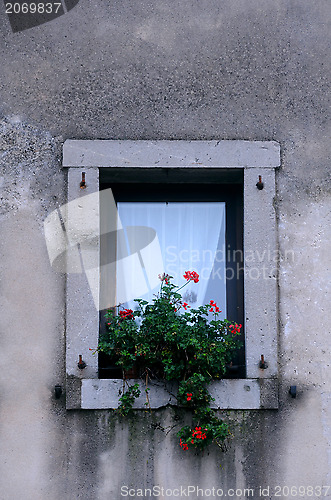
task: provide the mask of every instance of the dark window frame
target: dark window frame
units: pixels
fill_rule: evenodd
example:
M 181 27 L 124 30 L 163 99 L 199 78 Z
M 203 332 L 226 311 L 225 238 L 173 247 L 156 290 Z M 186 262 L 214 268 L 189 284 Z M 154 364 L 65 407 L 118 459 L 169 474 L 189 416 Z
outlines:
M 233 276 L 237 277 L 238 267 L 240 268 L 239 279 L 226 280 L 227 305 L 226 318 L 243 325 L 240 338 L 242 345 L 223 378 L 246 378 L 245 350 L 244 311 L 244 287 L 243 262 L 229 258 L 229 248 L 231 257 L 234 250 L 236 257 L 243 256 L 243 177 L 242 172 L 234 171 L 230 169 L 221 176 L 215 176 L 215 171 L 200 171 L 194 170 L 186 173 L 185 178 L 190 180 L 184 183 L 181 175 L 182 171 L 165 172 L 164 169 L 152 172 L 133 169 L 117 171 L 104 169 L 100 178 L 100 190 L 112 188 L 115 201 L 151 202 L 156 201 L 196 202 L 209 201 L 226 202 L 226 268 Z M 111 378 L 111 379 L 122 378 L 121 372 L 114 364 L 109 357 L 101 353 L 98 362 L 98 375 L 100 379 Z M 104 333 L 104 315 L 106 311 L 100 311 L 100 334 Z

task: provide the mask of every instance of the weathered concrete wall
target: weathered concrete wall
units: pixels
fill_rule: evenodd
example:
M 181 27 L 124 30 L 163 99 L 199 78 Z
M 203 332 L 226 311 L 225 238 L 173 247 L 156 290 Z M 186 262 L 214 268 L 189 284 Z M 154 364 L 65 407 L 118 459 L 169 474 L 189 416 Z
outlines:
M 1 427 L 0 496 L 2 500 L 31 499 L 120 499 L 120 486 L 150 487 L 157 483 L 167 488 L 190 484 L 202 487 L 240 488 L 273 485 L 325 485 L 331 483 L 331 400 L 329 288 L 330 186 L 328 147 L 329 114 L 327 109 L 328 57 L 330 6 L 328 0 L 216 0 L 173 2 L 105 2 L 101 0 L 83 1 L 61 18 L 24 32 L 13 34 L 3 10 L 0 14 L 1 34 L 1 276 L 1 346 L 0 419 Z M 280 410 L 233 412 L 228 416 L 235 424 L 235 438 L 227 454 L 214 449 L 202 457 L 184 455 L 173 436 L 153 427 L 158 423 L 165 428 L 172 424 L 172 410 L 160 411 L 155 417 L 141 413 L 128 423 L 118 422 L 109 411 L 66 411 L 63 399 L 54 400 L 53 386 L 65 381 L 64 352 L 65 310 L 64 278 L 50 269 L 43 233 L 43 220 L 50 212 L 65 202 L 66 174 L 61 168 L 61 146 L 65 139 L 231 139 L 276 140 L 282 145 L 282 166 L 277 175 L 277 209 L 280 251 L 294 250 L 294 258 L 280 263 L 279 286 Z M 292 400 L 288 394 L 289 385 L 298 385 L 298 398 Z

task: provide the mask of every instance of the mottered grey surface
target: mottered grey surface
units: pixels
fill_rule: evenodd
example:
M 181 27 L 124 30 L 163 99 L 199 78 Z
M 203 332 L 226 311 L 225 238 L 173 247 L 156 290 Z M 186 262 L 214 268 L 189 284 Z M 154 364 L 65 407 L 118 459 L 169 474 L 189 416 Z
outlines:
M 254 498 L 277 498 L 276 486 L 317 488 L 330 483 L 330 458 L 331 382 L 329 354 L 330 313 L 329 308 L 330 175 L 328 90 L 329 86 L 330 3 L 326 0 L 251 0 L 217 0 L 173 2 L 82 0 L 56 19 L 13 33 L 3 2 L 0 7 L 0 159 L 1 227 L 0 404 L 1 438 L 0 483 L 1 499 L 121 499 L 129 485 L 139 499 L 139 489 L 159 485 L 173 491 L 189 485 L 205 488 L 239 489 L 254 487 Z M 66 139 L 177 140 L 232 140 L 277 141 L 281 146 L 282 167 L 277 171 L 275 205 L 277 217 L 279 250 L 281 254 L 278 277 L 279 409 L 224 412 L 233 424 L 234 438 L 226 454 L 215 447 L 203 456 L 186 453 L 177 445 L 175 409 L 159 409 L 153 415 L 140 411 L 126 423 L 118 420 L 110 410 L 65 410 L 65 397 L 54 399 L 54 384 L 65 384 L 65 278 L 51 269 L 42 228 L 45 217 L 66 202 L 66 171 L 62 167 L 62 146 Z M 298 386 L 295 400 L 288 393 L 290 385 Z M 325 488 L 320 496 L 331 497 Z M 199 498 L 196 489 L 191 498 Z M 280 498 L 288 492 L 280 490 Z

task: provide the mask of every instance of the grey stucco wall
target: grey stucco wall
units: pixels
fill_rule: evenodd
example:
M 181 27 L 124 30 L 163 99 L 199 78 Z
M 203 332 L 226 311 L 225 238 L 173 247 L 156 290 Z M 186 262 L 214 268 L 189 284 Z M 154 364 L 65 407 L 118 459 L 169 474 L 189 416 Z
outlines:
M 245 488 L 280 484 L 290 486 L 331 484 L 331 401 L 329 284 L 330 194 L 328 84 L 329 80 L 330 4 L 328 0 L 218 0 L 171 2 L 82 0 L 67 15 L 39 27 L 13 34 L 2 8 L 0 14 L 1 34 L 0 133 L 1 155 L 1 272 L 0 490 L 0 500 L 32 499 L 119 499 L 121 484 L 143 487 L 159 484 L 169 488 L 193 483 L 203 487 Z M 277 175 L 276 207 L 280 251 L 294 250 L 294 259 L 281 261 L 279 272 L 279 328 L 280 410 L 272 411 L 230 412 L 228 416 L 234 424 L 235 437 L 227 454 L 214 449 L 202 457 L 184 455 L 173 436 L 153 427 L 172 425 L 171 410 L 161 410 L 154 417 L 141 413 L 128 423 L 117 421 L 109 411 L 65 411 L 64 399 L 54 400 L 53 385 L 65 382 L 64 351 L 65 317 L 64 277 L 50 269 L 43 233 L 43 219 L 66 200 L 66 173 L 61 167 L 62 144 L 67 139 L 239 139 L 279 141 L 282 149 L 282 166 Z M 289 398 L 288 385 L 298 385 L 298 399 Z

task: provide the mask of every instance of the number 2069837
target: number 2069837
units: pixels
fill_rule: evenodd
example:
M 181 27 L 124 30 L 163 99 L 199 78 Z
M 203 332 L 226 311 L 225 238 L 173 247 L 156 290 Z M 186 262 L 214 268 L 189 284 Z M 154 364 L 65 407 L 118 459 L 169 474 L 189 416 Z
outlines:
M 36 2 L 28 3 L 26 2 L 21 4 L 17 2 L 7 2 L 5 5 L 7 15 L 8 14 L 57 14 L 63 8 L 61 2 L 54 3 L 48 2 Z

